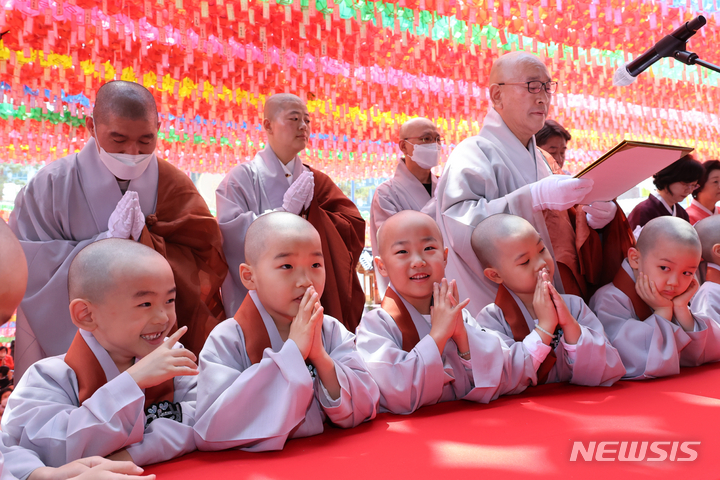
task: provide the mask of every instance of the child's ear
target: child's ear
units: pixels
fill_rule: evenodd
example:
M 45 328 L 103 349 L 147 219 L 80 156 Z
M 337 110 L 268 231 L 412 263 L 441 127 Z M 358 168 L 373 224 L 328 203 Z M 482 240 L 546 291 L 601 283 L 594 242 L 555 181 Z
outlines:
M 641 256 L 640 252 L 636 248 L 632 247 L 628 251 L 628 261 L 632 269 L 637 270 L 640 268 L 639 263 Z
M 714 258 L 710 259 L 704 259 L 707 261 L 718 264 L 717 263 L 720 258 L 720 244 L 714 244 L 712 248 L 712 254 Z
M 98 327 L 93 316 L 92 305 L 88 300 L 78 298 L 71 301 L 69 307 L 72 323 L 80 329 L 92 332 Z
M 485 268 L 483 272 L 486 277 L 493 282 L 499 285 L 503 283 L 503 279 L 501 277 L 500 273 L 495 269 L 491 267 L 487 267 L 489 268 Z
M 384 277 L 389 277 L 389 274 L 380 256 L 375 256 L 374 259 L 376 267 L 379 273 Z
M 251 290 L 255 290 L 257 289 L 254 277 L 253 267 L 243 262 L 239 267 L 239 274 L 242 282 L 246 289 Z

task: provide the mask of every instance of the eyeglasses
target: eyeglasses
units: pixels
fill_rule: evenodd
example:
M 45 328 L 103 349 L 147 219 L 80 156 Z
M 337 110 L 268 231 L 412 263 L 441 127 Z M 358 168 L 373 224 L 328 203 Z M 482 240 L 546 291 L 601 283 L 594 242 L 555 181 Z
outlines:
M 407 137 L 402 139 L 404 140 L 415 139 L 419 140 L 421 144 L 429 144 L 433 143 L 442 144 L 444 143 L 444 138 L 438 135 L 434 136 L 429 134 L 419 137 Z
M 680 182 L 684 188 L 693 190 L 697 189 L 699 185 L 697 182 L 693 183 Z
M 558 86 L 558 82 L 554 81 L 543 82 L 539 81 L 528 81 L 530 82 L 508 83 L 501 83 L 495 84 L 500 86 L 505 85 L 517 85 L 519 86 L 526 85 L 529 93 L 536 94 L 540 92 L 544 88 L 546 92 L 552 94 L 556 91 Z

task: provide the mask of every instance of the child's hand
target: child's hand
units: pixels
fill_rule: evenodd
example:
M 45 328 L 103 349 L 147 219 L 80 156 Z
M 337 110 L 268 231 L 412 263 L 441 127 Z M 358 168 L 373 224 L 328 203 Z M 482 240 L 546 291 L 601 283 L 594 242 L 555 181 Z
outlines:
M 469 344 L 466 327 L 463 319 L 462 310 L 469 303 L 469 299 L 464 300 L 461 305 L 459 301 L 459 295 L 456 281 L 452 280 L 448 286 L 451 293 L 451 302 L 454 307 L 460 305 L 460 310 L 456 317 L 455 329 L 451 337 L 456 344 L 460 352 L 469 352 Z
M 323 345 L 322 336 L 322 331 L 324 314 L 324 310 L 319 301 L 314 304 L 312 315 L 310 321 L 314 326 L 313 342 L 307 358 L 310 362 L 314 364 L 324 357 L 328 355 Z
M 144 470 L 130 461 L 113 461 L 100 457 L 87 457 L 69 463 L 58 468 L 42 467 L 34 470 L 27 479 L 30 480 L 66 480 L 70 479 L 83 480 L 152 480 L 156 475 L 140 476 Z
M 551 284 L 549 280 L 549 276 L 547 270 L 543 269 L 539 274 L 533 301 L 533 308 L 538 319 L 538 325 L 546 331 L 553 333 L 558 325 L 558 313 L 551 297 L 550 290 Z M 538 330 L 538 333 L 545 344 L 549 345 L 552 341 L 552 337 Z
M 447 342 L 456 331 L 458 316 L 462 322 L 462 310 L 469 302 L 469 298 L 459 304 L 453 294 L 457 295 L 457 289 L 453 280 L 452 286 L 448 284 L 447 280 L 443 278 L 440 284 L 434 284 L 433 289 L 433 305 L 431 308 L 431 330 L 430 335 L 435 341 L 441 354 Z
M 174 346 L 187 330 L 186 325 L 177 331 L 153 351 L 131 367 L 127 371 L 136 382 L 141 389 L 152 387 L 177 376 L 189 376 L 199 374 L 196 363 L 197 359 L 192 352 L 184 348 L 173 349 Z
M 672 299 L 673 307 L 673 314 L 685 331 L 693 331 L 695 327 L 695 321 L 689 309 L 688 304 L 699 289 L 699 283 L 694 277 L 686 290 L 686 291 Z
M 673 317 L 673 301 L 666 298 L 661 295 L 656 288 L 655 283 L 651 281 L 647 275 L 639 272 L 635 287 L 638 294 L 643 301 L 654 310 L 654 313 L 661 316 L 669 321 L 671 321 Z
M 307 359 L 312 347 L 315 336 L 316 317 L 313 314 L 317 302 L 318 304 L 319 297 L 312 285 L 306 291 L 301 301 L 298 312 L 290 326 L 288 338 L 293 340 L 299 349 L 303 359 Z
M 565 342 L 570 345 L 575 345 L 579 339 L 582 332 L 580 326 L 577 321 L 572 315 L 563 299 L 551 283 L 549 287 L 552 299 L 556 309 L 559 326 L 562 328 Z

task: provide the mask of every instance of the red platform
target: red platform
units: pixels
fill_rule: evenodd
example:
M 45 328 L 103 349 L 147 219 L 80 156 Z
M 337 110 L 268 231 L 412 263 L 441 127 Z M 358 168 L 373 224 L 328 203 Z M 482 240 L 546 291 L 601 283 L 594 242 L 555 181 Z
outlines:
M 244 479 L 264 480 L 297 479 L 448 479 L 459 480 L 503 478 L 608 479 L 643 478 L 666 479 L 720 479 L 720 363 L 682 371 L 678 376 L 643 382 L 621 382 L 610 388 L 555 384 L 532 388 L 520 395 L 504 397 L 488 405 L 454 402 L 423 408 L 411 416 L 380 415 L 373 421 L 348 431 L 329 427 L 323 435 L 289 441 L 281 452 L 251 453 L 236 450 L 212 453 L 196 452 L 170 462 L 148 467 L 145 472 L 158 474 L 159 480 Z M 691 456 L 678 449 L 671 462 L 672 443 L 657 445 L 668 453 L 665 461 L 647 461 L 660 456 L 648 450 L 644 461 L 620 463 L 617 452 L 603 455 L 615 461 L 585 461 L 580 454 L 575 462 L 570 461 L 574 441 L 584 442 L 585 449 L 592 442 L 680 442 L 702 442 L 688 447 L 697 453 L 696 461 L 676 461 Z

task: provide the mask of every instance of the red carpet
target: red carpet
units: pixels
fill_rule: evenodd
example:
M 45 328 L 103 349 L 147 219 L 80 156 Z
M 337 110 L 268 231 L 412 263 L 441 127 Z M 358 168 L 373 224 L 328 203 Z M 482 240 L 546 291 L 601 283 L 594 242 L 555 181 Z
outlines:
M 146 473 L 157 473 L 159 480 L 248 478 L 256 480 L 285 479 L 448 479 L 459 480 L 503 478 L 608 479 L 642 478 L 669 479 L 720 479 L 720 363 L 682 371 L 678 376 L 643 382 L 621 382 L 610 388 L 592 388 L 561 384 L 547 385 L 530 389 L 521 395 L 504 397 L 488 405 L 454 402 L 424 408 L 410 416 L 380 415 L 373 421 L 351 430 L 328 428 L 324 434 L 306 439 L 290 440 L 283 451 L 266 453 L 227 451 L 214 453 L 196 452 L 173 461 L 146 468 Z M 586 450 L 591 442 L 649 442 L 644 461 L 618 462 L 619 443 L 607 446 L 603 457 L 615 461 L 585 461 L 580 453 L 574 463 L 569 460 L 575 441 L 583 442 Z M 662 456 L 652 452 L 650 446 L 654 442 L 670 442 L 655 447 L 665 451 L 665 461 L 648 461 Z M 685 446 L 696 453 L 695 461 L 677 461 L 692 457 L 678 447 L 684 442 L 702 442 Z M 674 455 L 672 442 L 678 442 Z

